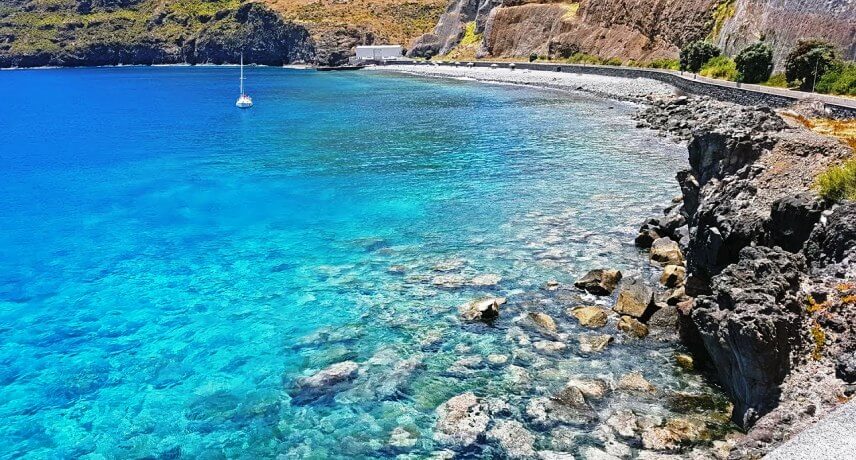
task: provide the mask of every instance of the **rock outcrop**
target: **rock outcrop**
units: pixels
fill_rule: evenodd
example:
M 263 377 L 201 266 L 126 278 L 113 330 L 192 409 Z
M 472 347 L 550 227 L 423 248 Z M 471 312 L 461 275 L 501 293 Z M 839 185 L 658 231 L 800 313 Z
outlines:
M 687 280 L 669 295 L 694 296 L 695 300 L 676 300 L 680 335 L 695 354 L 694 367 L 711 369 L 734 403 L 732 419 L 746 429 L 759 425 L 734 450 L 742 456 L 759 456 L 835 406 L 845 381 L 853 381 L 853 364 L 847 358 L 856 348 L 856 314 L 850 306 L 856 283 L 856 206 L 852 203 L 831 204 L 819 198 L 812 187 L 817 173 L 853 154 L 845 144 L 790 125 L 770 109 L 735 106 L 702 98 L 675 98 L 654 103 L 640 114 L 640 126 L 652 126 L 688 140 L 690 168 L 677 175 L 683 196 L 665 211 L 667 216 L 677 212 L 685 218 L 686 234 L 668 230 L 663 218 L 654 218 L 643 224 L 637 242 L 653 244 L 652 237 L 684 241 Z M 671 283 L 675 269 L 662 277 L 664 284 Z

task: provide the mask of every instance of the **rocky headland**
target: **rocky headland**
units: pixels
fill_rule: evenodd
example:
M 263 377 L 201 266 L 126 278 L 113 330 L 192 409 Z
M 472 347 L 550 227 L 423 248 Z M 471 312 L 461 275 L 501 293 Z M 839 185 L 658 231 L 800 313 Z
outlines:
M 690 168 L 677 176 L 683 195 L 659 217 L 652 218 L 643 225 L 636 243 L 644 248 L 665 238 L 677 243 L 686 260 L 687 279 L 683 288 L 686 299 L 677 304 L 680 332 L 697 359 L 726 390 L 733 402 L 732 421 L 749 432 L 732 451 L 731 458 L 756 458 L 826 415 L 852 395 L 856 378 L 853 364 L 856 340 L 856 202 L 827 202 L 812 189 L 817 172 L 854 154 L 845 143 L 816 134 L 766 108 L 737 106 L 702 98 L 674 97 L 656 100 L 639 114 L 639 127 L 653 127 L 688 142 Z

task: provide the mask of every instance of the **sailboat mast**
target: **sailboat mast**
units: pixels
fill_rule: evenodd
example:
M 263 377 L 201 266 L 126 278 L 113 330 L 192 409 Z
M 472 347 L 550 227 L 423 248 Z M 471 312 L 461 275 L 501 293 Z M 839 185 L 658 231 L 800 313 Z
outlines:
M 241 52 L 240 61 L 240 94 L 243 95 L 244 93 L 243 82 L 244 84 L 243 67 L 243 55 Z

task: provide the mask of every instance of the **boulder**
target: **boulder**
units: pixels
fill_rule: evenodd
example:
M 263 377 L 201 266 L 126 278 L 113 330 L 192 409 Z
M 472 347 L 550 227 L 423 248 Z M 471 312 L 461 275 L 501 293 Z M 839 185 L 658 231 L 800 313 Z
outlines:
M 580 449 L 580 458 L 583 460 L 620 460 L 621 457 L 616 456 L 609 453 L 596 447 L 590 446 L 585 446 Z
M 464 320 L 471 321 L 490 321 L 498 317 L 499 313 L 499 307 L 507 302 L 504 297 L 496 298 L 491 297 L 472 301 L 462 305 L 459 308 L 459 313 Z
M 672 288 L 683 285 L 686 275 L 686 268 L 681 265 L 667 265 L 664 269 L 663 273 L 660 279 L 661 284 L 668 288 Z
M 557 326 L 555 322 L 552 317 L 544 313 L 538 312 L 530 312 L 528 316 L 534 324 L 543 330 L 548 332 L 553 333 L 557 332 Z
M 626 438 L 631 438 L 635 437 L 640 429 L 638 423 L 636 414 L 632 411 L 627 409 L 617 411 L 608 417 L 606 421 L 607 426 L 611 427 L 619 436 Z
M 537 341 L 532 344 L 536 350 L 546 353 L 559 353 L 565 350 L 568 347 L 565 343 L 553 341 Z
M 653 290 L 647 286 L 639 279 L 634 279 L 629 282 L 622 285 L 616 304 L 613 310 L 620 314 L 638 318 L 645 318 L 652 313 L 653 299 Z
M 526 408 L 525 414 L 532 424 L 541 428 L 550 428 L 557 425 L 582 425 L 590 423 L 597 419 L 597 414 L 588 404 L 578 391 L 564 389 L 551 398 L 539 397 L 531 399 Z
M 708 438 L 709 434 L 703 423 L 684 418 L 676 418 L 670 420 L 662 427 L 655 427 L 647 429 L 642 433 L 642 438 L 643 446 L 647 449 L 663 451 L 673 451 L 678 450 L 681 446 L 699 442 Z
M 687 370 L 694 370 L 694 360 L 690 355 L 682 353 L 675 354 L 675 362 L 681 367 Z
M 574 283 L 577 288 L 582 289 L 592 294 L 601 296 L 611 294 L 622 277 L 621 271 L 613 269 L 596 269 L 590 271 L 584 276 Z
M 496 423 L 487 434 L 488 439 L 498 444 L 500 448 L 504 451 L 506 458 L 514 459 L 521 458 L 531 458 L 535 453 L 534 446 L 535 436 L 526 429 L 520 422 L 513 420 L 503 420 Z
M 622 376 L 617 383 L 617 388 L 621 390 L 639 392 L 652 392 L 656 391 L 655 387 L 649 382 L 648 382 L 640 372 L 632 372 Z
M 669 238 L 664 237 L 656 240 L 651 244 L 650 255 L 651 260 L 658 262 L 662 264 L 677 265 L 683 264 L 684 260 L 681 250 L 677 242 Z
M 602 308 L 593 306 L 587 306 L 568 309 L 567 313 L 576 318 L 582 326 L 590 328 L 599 328 L 605 326 L 608 321 L 608 314 L 606 310 Z
M 646 337 L 649 333 L 648 327 L 636 319 L 629 316 L 622 316 L 617 325 L 618 329 L 633 337 L 640 338 L 640 339 Z
M 689 299 L 690 298 L 686 295 L 686 291 L 684 286 L 680 286 L 668 292 L 666 299 L 666 304 L 670 306 L 674 306 Z
M 434 429 L 434 440 L 442 444 L 460 448 L 471 446 L 485 436 L 489 420 L 487 408 L 482 401 L 471 392 L 467 392 L 456 396 L 441 404 L 436 410 L 437 418 Z
M 576 388 L 588 399 L 592 399 L 597 400 L 601 399 L 610 391 L 610 387 L 609 383 L 602 379 L 585 379 L 573 378 L 568 381 L 566 386 Z
M 359 369 L 359 365 L 353 361 L 344 361 L 332 365 L 308 377 L 301 378 L 296 381 L 294 386 L 289 392 L 292 398 L 292 403 L 297 404 L 305 404 L 335 393 L 339 391 L 342 385 L 353 380 L 357 377 Z
M 614 337 L 610 335 L 592 334 L 583 334 L 579 336 L 580 351 L 584 353 L 600 352 L 604 350 L 609 344 L 613 342 Z

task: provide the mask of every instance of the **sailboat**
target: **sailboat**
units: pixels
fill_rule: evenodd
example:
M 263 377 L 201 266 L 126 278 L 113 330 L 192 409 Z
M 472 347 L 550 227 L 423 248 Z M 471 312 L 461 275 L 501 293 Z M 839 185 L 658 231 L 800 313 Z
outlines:
M 243 62 L 243 54 L 241 54 L 240 61 L 240 95 L 236 102 L 236 107 L 241 108 L 249 108 L 253 106 L 252 98 L 244 92 L 244 85 Z

